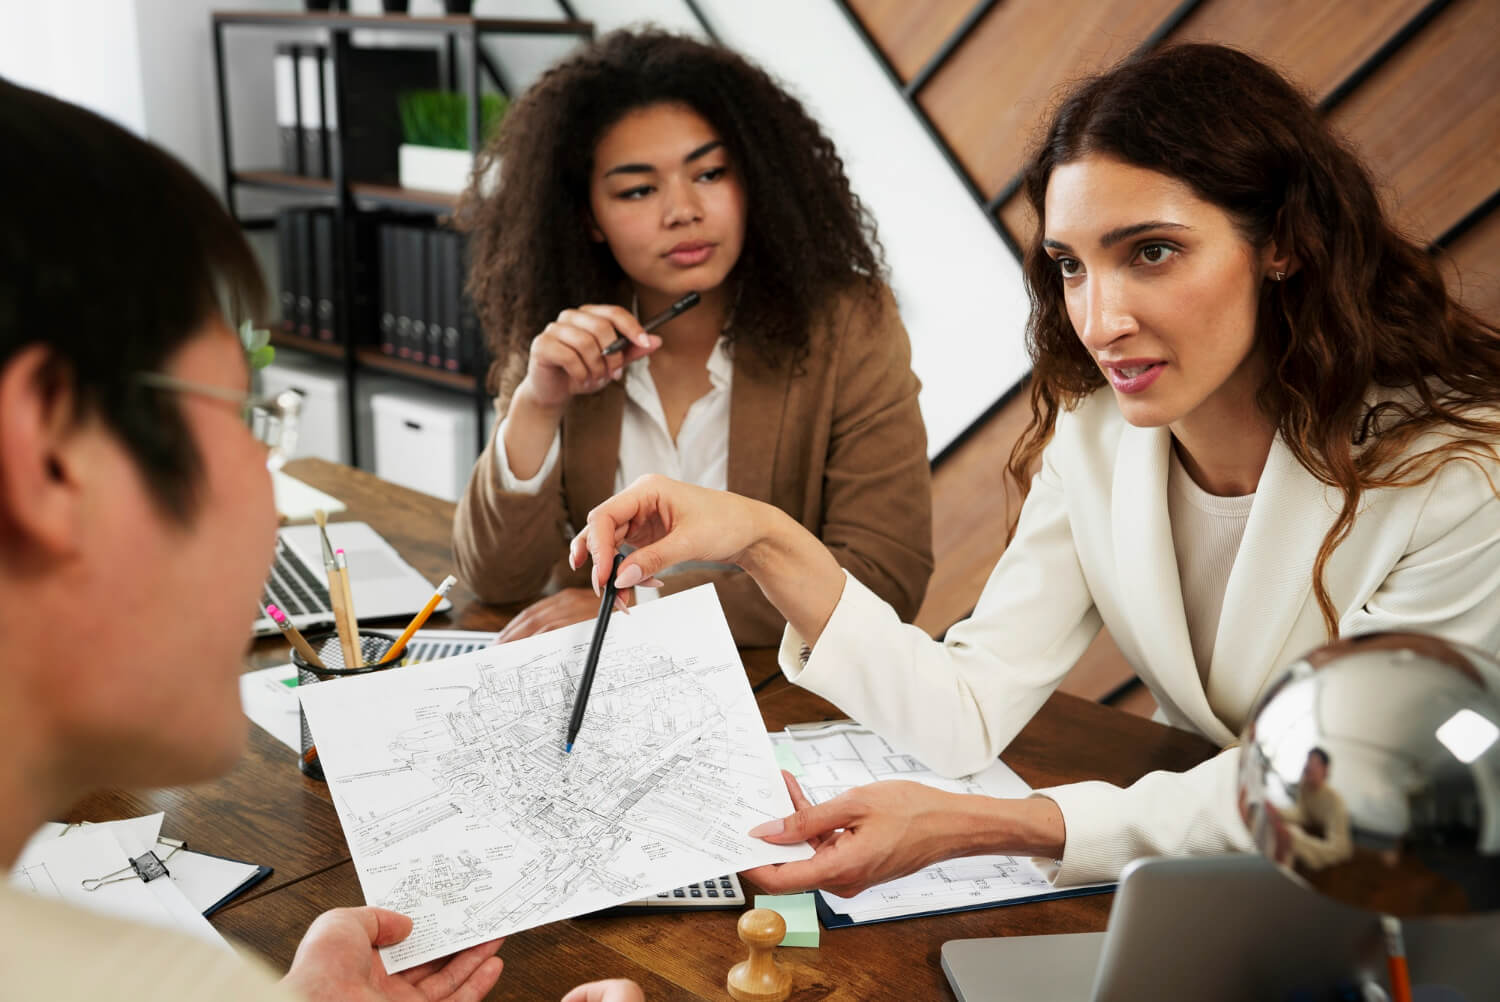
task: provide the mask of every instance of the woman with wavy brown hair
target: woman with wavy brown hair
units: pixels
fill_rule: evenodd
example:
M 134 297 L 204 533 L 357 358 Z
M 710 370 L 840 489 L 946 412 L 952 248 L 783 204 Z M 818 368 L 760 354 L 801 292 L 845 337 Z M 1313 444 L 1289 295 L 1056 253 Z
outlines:
M 888 288 L 873 223 L 851 190 L 834 147 L 802 106 L 760 69 L 728 49 L 657 31 L 612 33 L 551 69 L 514 105 L 475 174 L 482 178 L 499 166 L 497 191 L 469 191 L 459 217 L 471 236 L 470 289 L 495 355 L 501 420 L 459 504 L 453 545 L 462 578 L 486 601 L 531 603 L 500 634 L 507 641 L 592 617 L 597 602 L 585 576 L 565 564 L 568 541 L 593 507 L 643 474 L 656 473 L 768 501 L 825 545 L 837 561 L 907 619 L 916 614 L 931 570 L 930 482 L 909 343 Z M 712 581 L 740 645 L 775 644 L 785 620 L 736 566 L 700 566 L 663 569 L 658 586 L 668 592 Z M 648 335 L 641 323 L 692 291 L 701 302 Z
M 1094 781 L 1046 789 L 1025 800 L 961 797 L 906 783 L 875 783 L 813 808 L 794 790 L 798 813 L 755 830 L 772 841 L 815 840 L 816 857 L 754 874 L 768 890 L 817 885 L 845 895 L 946 857 L 1000 852 L 1056 858 L 1059 885 L 1115 879 L 1126 862 L 1141 856 L 1252 849 L 1235 806 L 1236 738 L 1258 696 L 1286 664 L 1332 637 L 1385 629 L 1421 631 L 1495 650 L 1500 639 L 1500 330 L 1451 299 L 1433 258 L 1388 221 L 1367 171 L 1293 85 L 1250 56 L 1218 45 L 1170 47 L 1081 83 L 1061 102 L 1028 166 L 1024 189 L 1038 222 L 1023 268 L 1033 305 L 1030 327 L 1032 421 L 1009 466 L 1027 494 L 1013 537 L 972 614 L 937 643 L 899 620 L 804 533 L 767 507 L 656 479 L 637 486 L 595 510 L 573 556 L 608 568 L 617 535 L 635 546 L 618 573 L 626 585 L 677 559 L 732 560 L 745 568 L 788 619 L 782 670 L 941 772 L 959 775 L 986 767 L 1033 715 L 1103 626 L 1158 701 L 1163 720 L 1206 737 L 1227 750 L 1186 773 L 1152 773 L 1126 789 Z

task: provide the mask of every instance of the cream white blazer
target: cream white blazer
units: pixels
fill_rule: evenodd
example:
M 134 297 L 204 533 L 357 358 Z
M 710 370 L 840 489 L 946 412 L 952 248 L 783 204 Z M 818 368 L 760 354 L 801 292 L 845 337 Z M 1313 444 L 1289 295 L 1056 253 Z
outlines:
M 1106 388 L 1059 418 L 1011 543 L 992 573 L 972 616 L 949 630 L 943 643 L 900 621 L 892 610 L 848 574 L 840 601 L 811 654 L 790 627 L 782 639 L 781 666 L 790 680 L 822 696 L 941 773 L 960 776 L 984 768 L 1000 753 L 1042 704 L 1105 625 L 1158 702 L 1163 719 L 1226 747 L 1235 742 L 1257 697 L 1288 663 L 1328 640 L 1311 586 L 1315 554 L 1338 512 L 1338 497 L 1302 468 L 1279 437 L 1272 446 L 1229 579 L 1206 685 L 1195 664 L 1184 614 L 1167 505 L 1170 431 L 1129 426 Z M 1351 533 L 1330 559 L 1324 576 L 1344 635 L 1381 629 L 1413 629 L 1495 650 L 1500 647 L 1500 505 L 1485 473 L 1500 487 L 1497 464 L 1453 462 L 1422 486 L 1367 492 Z M 1059 885 L 1115 879 L 1126 862 L 1147 855 L 1248 851 L 1253 847 L 1234 806 L 1238 749 L 1231 748 L 1186 773 L 1152 773 L 1126 789 L 1090 781 L 1039 791 L 1059 803 L 1066 825 L 1065 851 L 1055 878 Z

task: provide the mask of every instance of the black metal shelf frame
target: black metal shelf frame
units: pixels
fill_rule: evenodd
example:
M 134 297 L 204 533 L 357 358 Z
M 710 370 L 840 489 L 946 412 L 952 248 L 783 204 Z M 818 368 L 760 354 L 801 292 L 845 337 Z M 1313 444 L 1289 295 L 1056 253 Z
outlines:
M 321 183 L 295 181 L 289 176 L 248 178 L 235 168 L 232 149 L 225 50 L 225 31 L 232 27 L 304 32 L 311 29 L 326 33 L 334 82 L 334 118 L 340 122 L 348 121 L 345 104 L 347 67 L 352 31 L 364 29 L 444 35 L 449 89 L 462 89 L 467 98 L 467 130 L 470 151 L 477 155 L 480 147 L 480 73 L 483 69 L 498 89 L 509 95 L 509 84 L 479 42 L 483 36 L 501 34 L 594 37 L 593 22 L 577 19 L 568 0 L 556 0 L 566 19 L 530 20 L 459 16 L 431 17 L 219 11 L 211 13 L 216 99 L 218 108 L 224 196 L 231 214 L 244 225 L 259 226 L 264 221 L 242 219 L 235 195 L 241 187 L 280 191 L 332 201 L 335 224 L 335 335 L 342 348 L 348 445 L 351 460 L 357 462 L 359 452 L 356 384 L 361 370 L 355 333 L 351 324 L 354 291 L 348 277 L 354 273 L 354 240 L 350 238 L 354 217 L 367 205 L 441 212 L 444 207 L 415 193 L 408 197 L 398 189 L 370 190 L 371 186 L 352 185 L 347 175 L 348 161 L 344 131 L 336 130 L 337 154 L 332 157 L 331 178 Z M 489 401 L 485 373 L 475 373 L 474 402 L 477 444 L 483 450 Z M 459 48 L 465 56 L 462 82 L 456 78 Z M 295 99 L 297 123 L 300 129 L 301 100 Z

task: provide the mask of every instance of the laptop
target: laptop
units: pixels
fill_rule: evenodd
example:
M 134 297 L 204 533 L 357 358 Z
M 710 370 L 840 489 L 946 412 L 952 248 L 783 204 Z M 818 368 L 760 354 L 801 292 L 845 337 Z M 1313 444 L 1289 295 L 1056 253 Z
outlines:
M 344 549 L 348 565 L 356 617 L 361 623 L 391 617 L 411 617 L 421 610 L 437 588 L 401 558 L 395 549 L 365 522 L 328 522 L 327 531 L 332 547 Z M 271 571 L 260 604 L 275 604 L 286 612 L 299 631 L 333 623 L 318 528 L 315 524 L 281 528 Z M 252 625 L 256 637 L 279 633 L 275 624 L 263 614 Z M 453 607 L 446 598 L 435 610 L 443 613 Z
M 1362 972 L 1372 975 L 1388 990 L 1378 917 L 1327 898 L 1294 882 L 1261 856 L 1159 858 L 1136 861 L 1124 870 L 1105 932 L 947 941 L 941 949 L 942 967 L 958 1002 L 1120 1002 L 1148 999 L 1213 999 L 1222 1002 L 1334 998 L 1333 988 L 1357 982 Z M 1497 985 L 1491 959 L 1500 952 L 1500 915 L 1416 920 L 1402 923 L 1415 999 L 1454 1002 L 1497 998 Z

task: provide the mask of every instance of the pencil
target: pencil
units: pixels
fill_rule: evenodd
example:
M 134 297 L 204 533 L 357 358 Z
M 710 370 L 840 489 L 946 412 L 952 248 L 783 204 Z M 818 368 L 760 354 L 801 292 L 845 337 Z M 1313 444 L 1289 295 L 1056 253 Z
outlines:
M 700 303 L 700 294 L 695 291 L 686 294 L 665 310 L 644 323 L 643 328 L 646 333 L 651 333 L 680 314 Z M 621 335 L 603 350 L 602 355 L 606 357 L 624 350 L 633 342 Z
M 344 652 L 346 667 L 364 667 L 361 644 L 359 638 L 359 628 L 352 595 L 345 551 L 340 548 L 335 551 L 335 560 L 345 628 L 347 629 L 347 645 Z
M 456 582 L 456 577 L 450 574 L 446 576 L 433 595 L 398 637 L 382 660 L 393 660 L 401 654 L 414 635 L 424 624 Z
M 293 648 L 297 650 L 307 664 L 316 668 L 324 668 L 325 666 L 317 654 L 296 627 L 290 622 L 285 613 L 273 604 L 265 606 L 266 614 L 282 632 Z
M 565 752 L 570 754 L 581 726 L 611 613 L 615 605 L 616 593 L 615 579 L 624 555 L 616 552 L 604 591 L 574 704 L 567 731 Z

